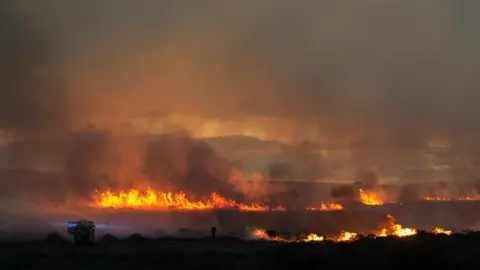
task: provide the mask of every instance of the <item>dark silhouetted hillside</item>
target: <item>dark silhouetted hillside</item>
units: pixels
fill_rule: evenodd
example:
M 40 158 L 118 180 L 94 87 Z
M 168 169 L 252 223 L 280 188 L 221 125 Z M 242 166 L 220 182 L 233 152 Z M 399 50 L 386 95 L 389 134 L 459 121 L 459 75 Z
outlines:
M 52 245 L 59 244 L 65 244 L 70 242 L 67 240 L 62 236 L 56 232 L 53 232 L 47 235 L 47 237 L 41 242 L 48 244 L 54 244 Z
M 103 244 L 112 244 L 118 242 L 119 240 L 118 238 L 111 234 L 105 234 L 98 242 L 98 243 Z

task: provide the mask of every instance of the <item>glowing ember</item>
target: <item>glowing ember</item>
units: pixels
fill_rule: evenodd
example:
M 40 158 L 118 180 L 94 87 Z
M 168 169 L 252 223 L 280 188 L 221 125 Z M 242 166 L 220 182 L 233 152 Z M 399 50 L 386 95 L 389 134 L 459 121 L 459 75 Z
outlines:
M 252 232 L 253 237 L 257 238 L 262 239 L 268 240 L 269 238 L 268 234 L 264 231 L 266 230 L 264 230 L 257 229 Z
M 258 211 L 256 212 L 268 211 L 269 209 L 269 207 L 268 206 L 264 206 L 257 204 L 246 205 L 242 204 L 236 204 L 236 207 L 230 207 L 233 208 L 237 208 L 241 211 Z
M 436 227 L 433 231 L 434 234 L 442 234 L 451 235 L 452 233 L 452 231 L 450 230 L 446 230 L 442 228 Z
M 468 201 L 475 200 L 475 198 L 467 196 L 465 197 L 456 198 L 438 197 L 432 197 L 428 196 L 423 198 L 425 199 L 423 200 L 432 201 Z
M 426 197 L 423 199 L 430 201 L 449 201 L 449 199 L 442 197 Z
M 359 190 L 360 195 L 360 199 L 363 204 L 368 205 L 375 205 L 373 206 L 383 205 L 383 201 L 375 194 L 370 192 L 366 192 L 362 189 Z
M 272 211 L 283 211 L 281 212 L 286 211 L 286 208 L 282 206 L 277 206 L 279 207 L 272 208 Z
M 316 211 L 335 211 L 342 210 L 344 209 L 342 205 L 333 203 L 324 203 L 322 202 L 319 207 L 314 207 L 306 208 L 307 210 Z

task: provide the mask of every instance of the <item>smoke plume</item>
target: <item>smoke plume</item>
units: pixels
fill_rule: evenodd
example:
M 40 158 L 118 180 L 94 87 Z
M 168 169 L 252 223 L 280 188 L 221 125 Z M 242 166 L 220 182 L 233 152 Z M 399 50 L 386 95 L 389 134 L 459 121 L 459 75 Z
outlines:
M 95 188 L 135 186 L 143 178 L 168 188 L 190 190 L 202 194 L 208 191 L 239 192 L 246 188 L 229 178 L 235 161 L 264 173 L 264 177 L 274 180 L 359 179 L 364 185 L 373 186 L 385 181 L 407 183 L 441 179 L 447 181 L 471 181 L 479 176 L 480 146 L 476 139 L 480 133 L 478 101 L 480 83 L 478 74 L 480 7 L 476 1 L 429 0 L 425 1 L 282 1 L 202 3 L 171 1 L 76 1 L 4 1 L 0 2 L 0 137 L 0 160 L 4 168 L 55 174 L 55 186 L 84 197 Z M 241 138 L 234 143 L 228 159 L 219 154 L 222 150 L 202 141 L 202 137 L 220 138 L 231 135 L 257 137 L 256 149 L 245 149 Z M 40 193 L 45 183 L 31 179 L 30 188 L 39 186 Z M 20 185 L 18 180 L 2 183 L 6 189 Z M 355 176 L 360 171 L 374 171 L 375 175 Z M 336 195 L 350 192 L 340 189 Z M 177 135 L 184 129 L 188 135 Z
M 49 131 L 59 131 L 66 127 L 66 101 L 61 86 L 61 82 L 55 74 L 56 57 L 54 52 L 55 46 L 51 40 L 52 36 L 47 30 L 36 24 L 30 13 L 21 9 L 11 1 L 0 1 L 0 56 L 0 129 L 15 136 L 32 136 L 52 133 Z

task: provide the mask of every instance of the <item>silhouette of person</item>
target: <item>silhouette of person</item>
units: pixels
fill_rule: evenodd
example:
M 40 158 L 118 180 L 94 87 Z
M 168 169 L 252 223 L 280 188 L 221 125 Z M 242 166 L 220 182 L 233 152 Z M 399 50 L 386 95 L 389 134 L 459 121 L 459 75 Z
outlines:
M 216 232 L 217 230 L 215 226 L 213 226 L 211 230 L 211 234 L 212 240 L 215 240 Z

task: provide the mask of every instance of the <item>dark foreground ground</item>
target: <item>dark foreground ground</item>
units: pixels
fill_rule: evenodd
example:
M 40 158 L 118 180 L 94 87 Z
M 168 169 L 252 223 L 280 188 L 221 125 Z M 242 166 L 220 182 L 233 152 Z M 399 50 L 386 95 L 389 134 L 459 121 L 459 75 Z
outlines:
M 15 269 L 67 269 L 71 270 L 78 269 L 137 269 L 263 269 L 423 269 L 480 269 L 480 233 L 471 233 L 466 235 L 439 236 L 431 235 L 422 235 L 404 239 L 389 238 L 381 239 L 362 239 L 349 243 L 281 243 L 258 241 L 248 241 L 232 239 L 218 239 L 214 242 L 209 239 L 161 239 L 149 240 L 141 238 L 118 240 L 113 238 L 100 240 L 95 246 L 76 247 L 71 243 L 56 237 L 50 237 L 44 241 L 25 243 L 0 243 L 0 270 Z

